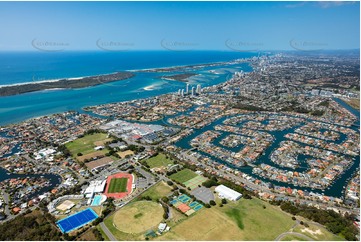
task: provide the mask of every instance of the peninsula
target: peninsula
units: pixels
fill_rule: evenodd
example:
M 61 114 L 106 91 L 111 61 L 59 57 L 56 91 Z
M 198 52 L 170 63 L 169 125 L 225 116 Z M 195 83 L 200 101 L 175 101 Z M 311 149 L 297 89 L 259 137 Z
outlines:
M 135 74 L 130 72 L 118 72 L 116 73 L 108 74 L 92 76 L 78 78 L 76 79 L 74 78 L 62 79 L 55 81 L 49 81 L 29 83 L 19 84 L 0 87 L 0 96 L 8 96 L 20 94 L 37 91 L 52 89 L 60 89 L 81 88 L 99 85 L 102 84 L 131 78 L 135 76 Z

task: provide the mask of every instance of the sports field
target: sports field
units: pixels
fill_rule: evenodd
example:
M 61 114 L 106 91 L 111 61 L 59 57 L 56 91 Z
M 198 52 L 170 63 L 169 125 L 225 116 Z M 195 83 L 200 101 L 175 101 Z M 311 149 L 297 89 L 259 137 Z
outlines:
M 115 178 L 111 179 L 108 191 L 106 192 L 110 193 L 114 193 L 125 192 L 127 191 L 127 186 L 128 178 Z
M 169 159 L 167 159 L 165 155 L 161 153 L 156 156 L 149 159 L 145 161 L 149 166 L 150 168 L 159 167 L 167 167 L 169 165 L 173 165 L 174 163 Z
M 132 189 L 133 179 L 134 179 L 132 174 L 125 173 L 121 172 L 122 173 L 117 173 L 107 177 L 107 184 L 104 195 L 108 196 L 106 197 L 111 197 L 115 199 L 121 199 L 129 195 L 134 190 Z
M 290 215 L 283 213 L 280 209 L 258 199 L 254 198 L 251 200 L 242 199 L 236 202 L 230 202 L 222 207 L 216 206 L 209 208 L 204 208 L 200 210 L 193 216 L 173 226 L 171 230 L 162 236 L 158 237 L 159 240 L 273 240 L 282 233 L 290 230 L 295 223 Z M 266 209 L 262 208 L 265 204 Z
M 94 151 L 96 152 L 92 152 L 85 155 L 79 156 L 77 156 L 77 159 L 82 162 L 84 162 L 84 160 L 90 160 L 95 157 L 100 157 L 104 156 L 104 151 Z
M 130 150 L 126 150 L 124 151 L 120 151 L 116 153 L 120 156 L 120 158 L 124 159 L 122 158 L 124 158 L 128 155 L 133 155 L 134 153 L 134 152 Z
M 108 140 L 107 135 L 108 134 L 102 133 L 96 133 L 91 135 L 87 135 L 82 138 L 77 139 L 73 141 L 69 142 L 65 144 L 66 146 L 74 157 L 77 156 L 78 153 L 82 153 L 84 155 L 91 153 L 95 151 L 94 148 L 99 145 L 95 145 L 100 143 L 98 142 L 102 142 L 102 143 L 106 140 Z M 105 153 L 109 151 L 101 151 Z
M 171 187 L 168 185 L 163 181 L 160 182 L 149 189 L 142 194 L 143 197 L 149 196 L 153 201 L 156 201 L 164 196 L 166 196 L 170 194 L 171 192 L 172 187 Z
M 197 175 L 197 176 L 183 183 L 186 187 L 188 187 L 193 190 L 194 189 L 198 187 L 198 185 L 200 185 L 208 179 L 202 176 Z
M 56 222 L 56 223 L 60 229 L 63 233 L 67 233 L 77 229 L 95 220 L 99 216 L 90 208 L 89 208 L 69 216 Z
M 113 221 L 114 226 L 120 231 L 126 233 L 141 233 L 150 229 L 155 226 L 158 226 L 163 219 L 163 215 L 164 211 L 161 205 L 157 203 L 150 201 L 140 201 L 131 203 L 120 209 L 114 214 Z
M 184 183 L 193 178 L 197 177 L 198 175 L 194 172 L 191 170 L 186 168 L 176 173 L 171 175 L 170 177 L 171 179 L 176 181 L 180 183 Z

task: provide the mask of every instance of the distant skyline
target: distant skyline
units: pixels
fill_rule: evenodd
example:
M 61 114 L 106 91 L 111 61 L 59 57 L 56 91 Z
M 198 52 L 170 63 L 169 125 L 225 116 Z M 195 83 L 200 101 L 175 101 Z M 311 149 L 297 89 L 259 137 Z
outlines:
M 260 50 L 279 50 L 360 49 L 360 2 L 354 2 L 0 2 L 0 51 L 29 51 L 94 50 L 119 51 L 130 50 L 172 50 L 176 51 L 195 50 L 255 51 Z

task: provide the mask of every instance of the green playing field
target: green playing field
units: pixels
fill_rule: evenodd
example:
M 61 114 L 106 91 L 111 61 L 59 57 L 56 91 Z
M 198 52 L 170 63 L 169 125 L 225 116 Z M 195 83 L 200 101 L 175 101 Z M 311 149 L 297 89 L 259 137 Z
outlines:
M 113 178 L 110 182 L 109 188 L 107 192 L 110 193 L 115 193 L 126 192 L 127 190 L 127 186 L 128 178 Z

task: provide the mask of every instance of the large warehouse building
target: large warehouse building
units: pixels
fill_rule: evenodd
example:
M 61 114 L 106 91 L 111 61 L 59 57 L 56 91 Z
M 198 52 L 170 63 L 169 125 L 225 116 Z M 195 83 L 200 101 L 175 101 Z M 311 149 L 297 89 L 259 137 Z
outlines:
M 236 201 L 242 197 L 242 194 L 238 192 L 223 185 L 220 185 L 216 187 L 215 191 L 218 193 L 219 197 L 227 199 L 232 201 Z

